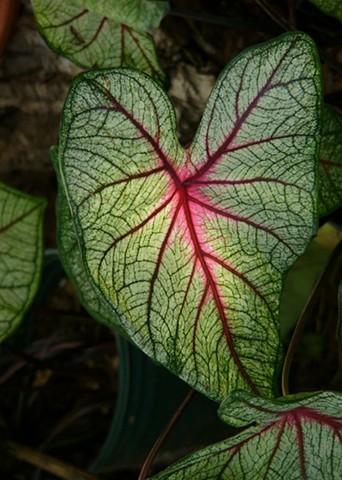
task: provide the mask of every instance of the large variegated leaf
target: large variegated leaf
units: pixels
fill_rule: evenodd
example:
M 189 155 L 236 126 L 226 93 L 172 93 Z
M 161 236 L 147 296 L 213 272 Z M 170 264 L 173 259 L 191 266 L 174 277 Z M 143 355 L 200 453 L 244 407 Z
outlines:
M 211 95 L 197 134 L 190 149 L 185 151 L 177 141 L 174 111 L 165 93 L 149 78 L 139 72 L 124 70 L 89 72 L 78 77 L 71 88 L 65 106 L 61 131 L 60 168 L 87 270 L 98 290 L 116 309 L 123 325 L 135 343 L 151 356 L 211 398 L 222 400 L 230 390 L 240 387 L 272 396 L 280 353 L 278 318 L 279 299 L 284 273 L 305 249 L 315 230 L 316 216 L 316 160 L 319 144 L 320 74 L 315 49 L 310 39 L 303 34 L 294 33 L 245 51 L 224 70 Z
M 153 477 L 153 480 L 280 480 L 340 480 L 342 471 L 342 394 L 327 392 L 292 395 L 271 401 L 255 397 L 244 392 L 236 392 L 224 402 L 220 410 L 220 416 L 226 422 L 236 426 L 245 426 L 255 422 L 256 425 L 235 436 L 193 454 Z
M 66 199 L 62 182 L 59 179 L 58 183 L 59 187 L 56 205 L 57 213 L 57 239 L 59 256 L 63 267 L 76 290 L 83 306 L 93 318 L 118 332 L 125 337 L 126 335 L 113 309 L 101 296 L 97 294 L 92 283 L 83 266 L 82 257 L 71 215 L 70 209 Z M 51 147 L 51 158 L 55 168 L 57 176 L 59 177 L 58 156 L 58 151 L 57 147 Z
M 153 0 L 34 0 L 35 15 L 41 34 L 50 47 L 58 53 L 65 56 L 82 68 L 133 67 L 145 72 L 162 83 L 165 81 L 165 74 L 161 69 L 157 58 L 153 39 L 146 31 L 159 25 L 168 8 L 168 2 Z
M 319 197 L 319 214 L 323 216 L 342 206 L 342 116 L 337 113 L 332 107 L 324 104 L 322 120 L 322 136 L 320 154 Z
M 45 200 L 35 198 L 1 184 L 0 185 L 0 342 L 8 337 L 18 326 L 32 302 L 38 287 L 41 272 L 43 248 L 42 239 L 42 224 L 45 205 Z

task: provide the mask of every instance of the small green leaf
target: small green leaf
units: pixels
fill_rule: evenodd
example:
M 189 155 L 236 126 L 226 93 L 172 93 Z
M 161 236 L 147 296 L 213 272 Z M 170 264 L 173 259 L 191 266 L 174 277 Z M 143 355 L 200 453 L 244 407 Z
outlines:
M 43 245 L 42 240 L 42 226 L 45 201 L 25 194 L 16 190 L 0 184 L 0 275 L 0 342 L 8 337 L 18 326 L 32 302 L 38 287 L 42 264 Z
M 342 393 L 322 392 L 293 395 L 270 401 L 237 390 L 220 407 L 219 413 L 222 420 L 237 427 L 241 427 L 251 424 L 256 425 L 233 437 L 190 455 L 154 477 L 153 480 L 284 480 L 340 480 L 342 471 Z
M 145 31 L 157 26 L 167 10 L 167 2 L 144 0 L 103 0 L 99 1 L 91 0 L 34 0 L 35 14 L 37 23 L 41 34 L 51 49 L 66 57 L 82 68 L 133 67 L 145 72 L 161 83 L 165 83 L 165 74 L 161 69 L 157 58 L 153 38 Z
M 322 137 L 320 153 L 319 198 L 319 215 L 323 216 L 328 214 L 342 206 L 342 116 L 337 113 L 330 105 L 324 105 L 322 123 Z
M 335 17 L 342 22 L 342 4 L 341 0 L 310 0 L 314 5 L 325 13 L 327 14 Z
M 100 296 L 96 292 L 83 266 L 81 251 L 77 241 L 77 238 L 72 220 L 70 209 L 67 202 L 62 182 L 58 181 L 58 193 L 56 205 L 57 215 L 57 239 L 59 256 L 64 269 L 76 290 L 81 303 L 86 310 L 93 318 L 109 327 L 124 336 L 126 335 L 115 313 L 108 303 Z M 58 147 L 51 147 L 51 156 L 52 162 L 56 170 L 57 177 L 59 177 L 58 164 Z
M 319 144 L 321 95 L 320 69 L 314 44 L 305 34 L 291 33 L 242 53 L 224 70 L 211 95 L 194 142 L 188 150 L 182 148 L 176 136 L 175 114 L 168 98 L 161 88 L 146 75 L 134 70 L 94 71 L 81 74 L 73 83 L 64 108 L 59 155 L 60 170 L 86 268 L 98 292 L 111 303 L 132 340 L 149 355 L 199 390 L 218 401 L 238 387 L 273 397 L 281 350 L 278 319 L 280 295 L 284 273 L 305 250 L 316 229 L 316 172 Z
M 342 350 L 342 280 L 339 285 L 338 292 L 338 337 L 341 350 Z

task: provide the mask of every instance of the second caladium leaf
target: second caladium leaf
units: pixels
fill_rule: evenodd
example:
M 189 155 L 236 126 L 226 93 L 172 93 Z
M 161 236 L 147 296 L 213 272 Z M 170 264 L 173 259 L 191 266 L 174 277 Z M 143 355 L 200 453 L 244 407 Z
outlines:
M 150 78 L 136 71 L 119 70 L 81 74 L 74 83 L 67 98 L 63 116 L 59 154 L 60 169 L 87 270 L 99 292 L 113 305 L 132 340 L 149 355 L 210 397 L 220 401 L 233 389 L 242 388 L 272 396 L 280 354 L 278 319 L 279 300 L 284 273 L 304 250 L 314 233 L 316 220 L 316 162 L 319 145 L 320 71 L 314 44 L 305 34 L 294 33 L 245 51 L 224 70 L 211 95 L 193 144 L 185 151 L 177 141 L 174 111 L 167 96 Z
M 169 9 L 169 3 L 165 0 L 71 0 L 75 4 L 87 8 L 95 13 L 101 14 L 110 18 L 114 18 L 119 22 L 134 29 L 145 31 L 158 27 L 161 21 L 168 11 Z
M 153 480 L 281 480 L 286 479 L 297 480 L 340 480 L 342 471 L 342 394 L 327 392 L 292 395 L 271 401 L 255 397 L 245 392 L 235 392 L 224 402 L 219 411 L 222 420 L 239 428 L 256 422 L 256 425 L 229 439 L 192 454 L 154 477 Z
M 342 116 L 337 113 L 330 105 L 324 105 L 322 119 L 322 137 L 320 153 L 319 198 L 319 213 L 322 217 L 342 206 Z
M 99 1 L 91 0 L 34 0 L 35 15 L 41 34 L 51 48 L 60 54 L 65 56 L 79 66 L 83 68 L 133 67 L 145 72 L 161 83 L 165 82 L 165 75 L 160 66 L 157 58 L 153 38 L 145 31 L 159 25 L 160 20 L 166 13 L 168 6 L 167 2 L 147 0 L 103 0 Z

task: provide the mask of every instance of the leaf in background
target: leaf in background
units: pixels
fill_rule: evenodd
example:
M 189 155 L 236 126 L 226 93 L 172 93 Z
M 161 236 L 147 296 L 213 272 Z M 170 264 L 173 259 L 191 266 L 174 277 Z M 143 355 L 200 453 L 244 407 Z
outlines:
M 342 116 L 337 113 L 330 105 L 324 105 L 322 121 L 322 138 L 320 151 L 319 200 L 319 215 L 324 216 L 342 206 Z
M 342 4 L 341 0 L 310 0 L 314 5 L 328 15 L 334 16 L 335 17 L 342 22 Z
M 118 22 L 134 29 L 144 31 L 148 31 L 158 27 L 161 21 L 168 12 L 169 8 L 169 2 L 162 0 L 73 0 L 71 1 L 67 3 L 73 3 L 81 7 L 86 8 L 95 13 L 114 19 Z
M 248 50 L 240 55 L 224 70 L 211 95 L 191 150 L 184 150 L 177 140 L 174 111 L 166 94 L 148 77 L 137 71 L 118 70 L 81 74 L 73 83 L 64 108 L 59 155 L 60 168 L 87 269 L 98 290 L 113 305 L 132 340 L 149 355 L 199 390 L 216 400 L 222 400 L 228 392 L 239 387 L 269 396 L 273 393 L 280 356 L 278 314 L 283 275 L 308 245 L 316 227 L 316 159 L 319 145 L 320 73 L 314 45 L 305 34 L 294 33 Z
M 342 469 L 342 393 L 323 392 L 292 395 L 270 401 L 242 392 L 234 392 L 221 406 L 219 412 L 222 420 L 237 427 L 242 427 L 256 422 L 256 425 L 233 437 L 192 454 L 153 477 L 153 480 L 269 480 L 297 479 L 316 480 L 340 480 Z
M 329 223 L 326 223 L 319 228 L 316 236 L 309 245 L 305 252 L 293 265 L 287 273 L 281 297 L 280 312 L 279 316 L 281 333 L 283 339 L 287 344 L 290 339 L 290 334 L 300 317 L 312 291 L 332 252 L 342 239 L 342 232 Z
M 302 256 L 298 259 L 288 272 L 282 293 L 279 318 L 282 338 L 287 342 L 298 320 L 318 278 L 329 257 L 331 250 L 321 245 L 317 242 L 313 240 Z
M 337 329 L 338 334 L 338 338 L 341 350 L 342 350 L 342 280 L 339 285 L 338 292 L 338 331 Z
M 64 191 L 62 182 L 58 180 L 58 193 L 56 205 L 57 215 L 57 233 L 58 251 L 60 259 L 64 269 L 75 288 L 82 305 L 93 318 L 111 328 L 125 337 L 127 335 L 121 326 L 115 313 L 108 303 L 100 296 L 96 292 L 93 285 L 85 271 L 82 261 L 81 253 L 70 211 Z M 56 170 L 57 177 L 59 177 L 58 156 L 58 147 L 51 147 L 51 156 L 52 162 Z
M 133 67 L 145 72 L 161 83 L 165 83 L 165 74 L 161 69 L 157 58 L 153 39 L 145 30 L 158 26 L 162 18 L 166 14 L 168 3 L 163 1 L 135 0 L 117 0 L 113 1 L 103 0 L 99 1 L 91 0 L 34 0 L 35 16 L 41 34 L 51 49 L 66 57 L 82 68 Z
M 17 328 L 31 304 L 38 288 L 42 264 L 43 246 L 42 230 L 45 201 L 28 195 L 0 183 L 0 305 L 0 341 L 4 340 Z

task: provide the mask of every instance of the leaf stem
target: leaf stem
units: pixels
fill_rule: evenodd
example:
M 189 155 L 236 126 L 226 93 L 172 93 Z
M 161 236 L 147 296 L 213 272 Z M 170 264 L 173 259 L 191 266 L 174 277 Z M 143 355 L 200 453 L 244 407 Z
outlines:
M 281 385 L 283 396 L 289 395 L 289 375 L 295 352 L 297 348 L 301 335 L 315 305 L 321 289 L 327 278 L 330 272 L 331 266 L 334 265 L 337 260 L 342 253 L 342 241 L 340 241 L 329 257 L 306 303 L 293 333 L 285 358 L 282 372 Z
M 139 475 L 138 480 L 146 480 L 149 470 L 161 447 L 178 421 L 193 398 L 197 390 L 191 389 L 178 407 L 174 414 L 161 433 L 152 448 L 147 457 L 141 470 Z

